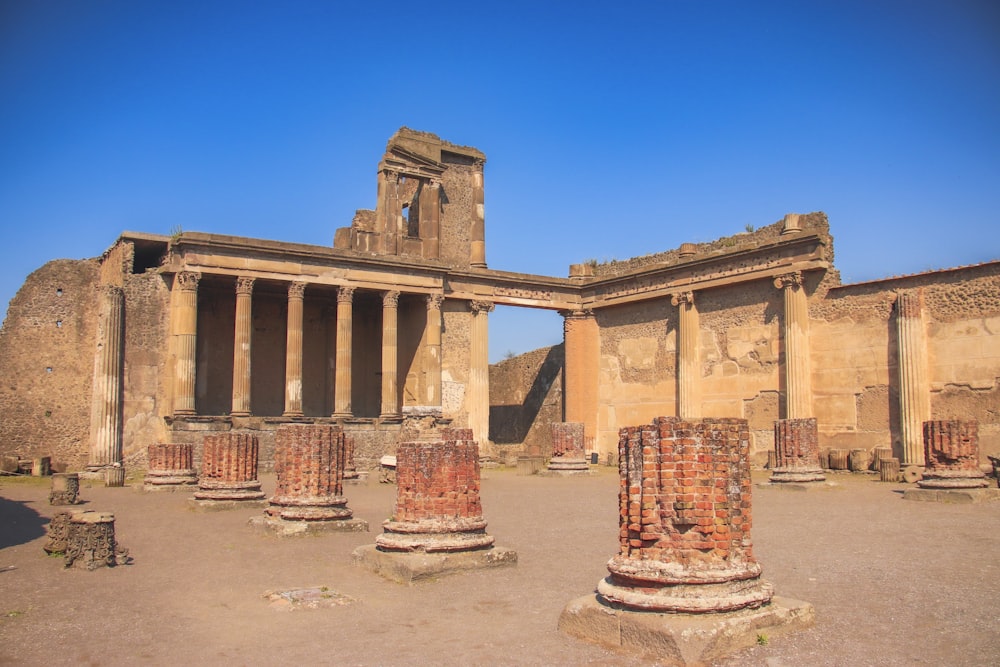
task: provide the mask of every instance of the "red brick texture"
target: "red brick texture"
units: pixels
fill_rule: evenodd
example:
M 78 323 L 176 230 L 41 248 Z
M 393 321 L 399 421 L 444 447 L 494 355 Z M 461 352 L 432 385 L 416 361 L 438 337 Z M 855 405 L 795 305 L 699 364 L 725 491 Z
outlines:
M 748 423 L 743 419 L 707 419 L 690 421 L 675 417 L 659 417 L 651 425 L 623 428 L 620 432 L 620 553 L 607 564 L 611 575 L 598 586 L 601 596 L 625 607 L 670 612 L 718 612 L 767 604 L 773 594 L 770 585 L 759 580 L 760 568 L 753 555 L 750 534 L 752 522 Z
M 148 470 L 153 471 L 191 471 L 194 467 L 193 460 L 193 444 L 186 444 L 162 443 L 148 446 Z
M 339 427 L 319 424 L 287 424 L 279 427 L 276 436 L 274 469 L 277 477 L 276 493 L 269 499 L 270 505 L 266 512 L 270 516 L 292 521 L 316 521 L 351 518 L 352 513 L 346 506 L 348 501 L 341 495 L 345 461 L 345 439 L 343 431 Z
M 198 500 L 262 500 L 265 496 L 257 479 L 258 466 L 259 444 L 256 435 L 246 432 L 226 432 L 206 435 L 203 443 L 202 474 L 199 480 L 199 490 L 194 497 Z
M 446 429 L 441 433 L 450 439 L 439 441 L 418 441 L 401 443 L 397 448 L 396 461 L 397 498 L 394 517 L 383 524 L 385 532 L 376 539 L 377 548 L 384 551 L 460 551 L 485 548 L 493 545 L 494 539 L 485 533 L 486 524 L 480 500 L 480 473 L 478 444 L 471 439 L 471 431 L 467 429 Z
M 918 482 L 919 486 L 927 488 L 972 488 L 986 486 L 985 474 L 979 469 L 979 449 L 978 422 L 958 420 L 933 420 L 923 422 L 923 437 L 925 453 L 925 468 L 923 479 Z
M 785 419 L 774 421 L 775 449 L 775 465 L 770 481 L 774 483 L 787 482 L 808 482 L 825 481 L 825 476 L 819 461 L 818 431 L 816 418 L 806 418 L 802 419 Z
M 552 457 L 581 458 L 585 457 L 584 446 L 584 424 L 580 422 L 553 422 L 551 426 L 552 438 Z

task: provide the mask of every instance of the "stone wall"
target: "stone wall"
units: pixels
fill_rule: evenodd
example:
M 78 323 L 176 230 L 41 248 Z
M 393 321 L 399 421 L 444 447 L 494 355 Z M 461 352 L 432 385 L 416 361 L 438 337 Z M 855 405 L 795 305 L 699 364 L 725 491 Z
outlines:
M 500 457 L 509 461 L 535 447 L 545 457 L 552 456 L 551 422 L 561 422 L 563 417 L 562 375 L 565 361 L 563 344 L 547 348 L 543 348 L 491 365 L 489 374 L 490 390 L 490 436 Z
M 51 456 L 55 470 L 77 470 L 86 465 L 89 454 L 89 428 L 96 329 L 98 264 L 97 260 L 54 260 L 32 273 L 11 301 L 0 334 L 0 445 L 0 454 L 24 457 Z

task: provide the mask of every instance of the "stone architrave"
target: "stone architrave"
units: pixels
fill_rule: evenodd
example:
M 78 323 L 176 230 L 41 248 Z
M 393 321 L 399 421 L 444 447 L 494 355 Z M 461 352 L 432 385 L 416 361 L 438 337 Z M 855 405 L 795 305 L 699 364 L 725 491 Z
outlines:
M 551 427 L 553 452 L 547 466 L 548 471 L 564 474 L 574 474 L 589 472 L 589 468 L 584 451 L 584 424 L 580 422 L 552 422 Z
M 775 445 L 775 464 L 769 482 L 774 483 L 808 483 L 825 481 L 825 474 L 819 462 L 818 431 L 816 418 L 776 420 L 774 425 Z
M 677 417 L 658 417 L 651 425 L 621 428 L 619 441 L 620 499 L 620 552 L 608 564 L 609 576 L 598 583 L 597 596 L 589 595 L 568 603 L 559 620 L 560 629 L 581 639 L 644 653 L 655 645 L 658 655 L 679 664 L 702 664 L 755 642 L 761 633 L 772 635 L 812 625 L 814 614 L 811 604 L 774 597 L 772 586 L 760 578 L 761 568 L 753 554 L 751 540 L 751 481 L 749 459 L 749 430 L 747 420 L 734 418 L 687 420 Z
M 49 503 L 54 506 L 79 504 L 79 477 L 78 473 L 56 473 L 52 475 L 51 486 L 49 497 Z
M 468 429 L 443 429 L 440 434 L 443 439 L 400 443 L 396 454 L 397 498 L 393 517 L 383 523 L 384 532 L 376 538 L 376 544 L 358 548 L 353 555 L 355 563 L 369 568 L 388 578 L 405 583 L 424 578 L 467 569 L 516 564 L 517 552 L 495 547 L 493 537 L 487 534 L 479 493 L 480 475 L 478 446 Z
M 286 424 L 279 427 L 276 434 L 274 470 L 277 476 L 276 489 L 263 516 L 251 518 L 251 526 L 270 530 L 283 536 L 319 531 L 368 531 L 367 521 L 354 518 L 342 491 L 345 462 L 345 435 L 340 427 L 322 424 Z
M 974 420 L 932 420 L 923 422 L 923 434 L 925 466 L 923 478 L 916 483 L 921 489 L 965 489 L 986 487 L 988 483 L 985 475 L 979 467 L 979 449 L 978 422 Z
M 203 509 L 226 509 L 238 507 L 266 506 L 265 494 L 261 489 L 261 482 L 257 479 L 258 471 L 259 445 L 257 436 L 252 433 L 231 431 L 204 435 L 202 461 L 202 472 L 191 504 Z
M 193 461 L 193 445 L 184 443 L 160 443 L 148 446 L 148 467 L 143 486 L 145 491 L 170 491 L 189 488 L 197 484 L 198 480 Z

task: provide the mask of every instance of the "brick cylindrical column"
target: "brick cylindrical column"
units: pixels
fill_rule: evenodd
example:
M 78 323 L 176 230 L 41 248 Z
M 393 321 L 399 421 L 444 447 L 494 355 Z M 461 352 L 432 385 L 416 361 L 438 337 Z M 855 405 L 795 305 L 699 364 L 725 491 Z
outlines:
M 461 429 L 442 433 L 449 440 L 405 442 L 398 445 L 396 461 L 397 500 L 393 519 L 383 522 L 384 533 L 376 538 L 376 548 L 382 551 L 413 552 L 454 552 L 486 548 L 493 545 L 495 539 L 485 532 L 486 525 L 479 496 L 480 482 L 478 443 L 469 439 L 455 439 L 469 434 Z
M 148 446 L 148 467 L 144 482 L 144 490 L 169 489 L 194 485 L 198 481 L 193 461 L 193 444 L 161 443 Z
M 608 562 L 610 576 L 598 583 L 598 594 L 610 603 L 634 610 L 689 613 L 722 612 L 763 605 L 771 601 L 773 586 L 760 579 L 761 568 L 753 555 L 750 537 L 751 519 L 751 481 L 749 459 L 749 431 L 746 419 L 709 419 L 686 421 L 677 417 L 659 417 L 650 425 L 620 429 L 620 553 Z
M 289 424 L 278 427 L 276 437 L 274 470 L 277 476 L 276 493 L 270 498 L 266 515 L 288 521 L 326 521 L 350 519 L 353 513 L 347 506 L 347 499 L 341 494 L 345 459 L 345 440 L 343 431 L 339 427 L 317 424 Z
M 202 473 L 199 479 L 199 489 L 194 495 L 195 500 L 218 501 L 256 501 L 265 499 L 265 494 L 261 489 L 261 482 L 257 479 L 259 450 L 258 438 L 251 433 L 233 431 L 205 435 L 203 444 L 202 463 Z
M 937 489 L 977 488 L 987 486 L 988 482 L 979 467 L 978 421 L 973 420 L 933 420 L 923 422 L 923 436 L 925 463 L 926 467 L 922 479 L 917 482 L 919 487 Z
M 581 422 L 552 422 L 551 427 L 553 452 L 548 464 L 548 469 L 554 471 L 589 471 L 585 453 L 584 434 L 585 425 Z
M 426 357 L 425 375 L 426 379 L 425 388 L 424 404 L 431 407 L 440 407 L 442 402 L 441 386 L 442 388 L 441 359 L 442 322 L 442 307 L 444 300 L 443 295 L 435 294 L 427 296 L 426 305 L 426 322 L 425 335 L 427 352 Z
M 354 480 L 359 479 L 360 475 L 357 469 L 355 458 L 355 438 L 353 434 L 345 433 L 345 459 L 343 480 Z
M 774 425 L 775 443 L 775 464 L 770 479 L 771 483 L 798 482 L 817 482 L 825 480 L 825 475 L 819 461 L 818 435 L 817 422 L 815 418 L 777 420 Z

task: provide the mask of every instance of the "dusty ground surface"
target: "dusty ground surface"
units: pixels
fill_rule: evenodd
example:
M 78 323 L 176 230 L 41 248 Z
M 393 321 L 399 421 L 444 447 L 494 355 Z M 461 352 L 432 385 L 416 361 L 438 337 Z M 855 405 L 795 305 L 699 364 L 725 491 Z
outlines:
M 517 567 L 455 575 L 409 587 L 389 582 L 350 564 L 354 547 L 371 542 L 394 507 L 395 487 L 376 483 L 344 487 L 355 516 L 370 521 L 372 532 L 286 539 L 251 533 L 246 521 L 260 509 L 198 514 L 186 508 L 187 495 L 83 486 L 84 508 L 115 512 L 118 541 L 132 551 L 133 565 L 91 571 L 62 569 L 62 560 L 43 553 L 44 526 L 57 509 L 47 504 L 48 482 L 0 480 L 0 664 L 165 665 L 339 664 L 343 665 L 574 664 L 613 665 L 656 664 L 654 659 L 639 660 L 561 635 L 555 625 L 565 603 L 593 590 L 617 548 L 617 471 L 601 467 L 595 476 L 568 478 L 519 477 L 511 470 L 487 470 L 481 489 L 485 514 L 498 545 L 518 550 Z M 717 664 L 728 665 L 1000 665 L 1000 503 L 957 505 L 902 501 L 901 485 L 881 484 L 866 476 L 838 475 L 839 488 L 807 493 L 755 487 L 753 536 L 756 554 L 779 595 L 813 603 L 818 621 L 813 629 L 750 648 Z M 357 602 L 325 609 L 278 611 L 264 599 L 265 592 L 322 585 Z M 265 491 L 273 490 L 274 477 L 264 476 Z

